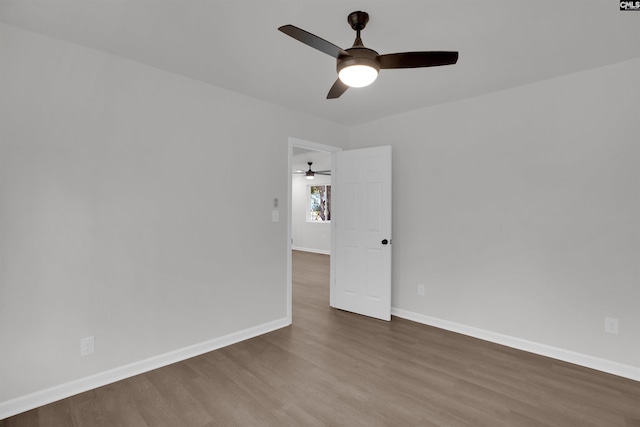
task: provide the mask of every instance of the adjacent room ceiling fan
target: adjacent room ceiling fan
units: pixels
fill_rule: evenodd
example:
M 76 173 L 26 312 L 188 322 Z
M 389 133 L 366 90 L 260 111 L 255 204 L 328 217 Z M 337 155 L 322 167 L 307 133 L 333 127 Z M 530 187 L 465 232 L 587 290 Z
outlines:
M 374 82 L 380 69 L 414 68 L 456 64 L 458 57 L 458 51 L 426 51 L 398 53 L 379 55 L 376 51 L 365 47 L 359 35 L 369 21 L 369 15 L 362 11 L 355 11 L 348 15 L 347 21 L 356 32 L 356 38 L 352 47 L 344 50 L 337 46 L 313 34 L 292 25 L 285 25 L 277 28 L 282 32 L 307 45 L 336 58 L 338 78 L 329 91 L 326 99 L 334 99 L 339 97 L 350 87 L 364 87 Z
M 310 166 L 309 167 L 308 171 L 306 171 L 298 170 L 292 173 L 297 174 L 304 174 L 307 179 L 314 179 L 314 178 L 316 174 L 321 175 L 331 175 L 331 170 L 314 171 L 311 169 L 313 162 L 308 162 L 306 163 Z

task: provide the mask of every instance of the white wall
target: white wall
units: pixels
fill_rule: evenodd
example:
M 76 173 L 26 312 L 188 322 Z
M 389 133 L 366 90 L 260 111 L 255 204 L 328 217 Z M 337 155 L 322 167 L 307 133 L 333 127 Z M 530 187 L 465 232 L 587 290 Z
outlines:
M 524 340 L 625 365 L 634 368 L 640 380 L 640 221 L 640 126 L 640 59 L 483 96 L 387 118 L 350 129 L 353 148 L 391 144 L 394 152 L 393 306 L 406 312 Z M 620 335 L 604 334 L 604 316 L 620 319 Z M 426 296 L 417 296 L 418 283 L 426 284 Z
M 3 269 L 0 273 L 2 325 L 0 331 L 2 354 L 0 403 L 21 396 L 269 322 L 286 319 L 286 220 L 288 213 L 281 211 L 280 223 L 271 223 L 271 210 L 276 196 L 285 205 L 287 189 L 288 136 L 341 146 L 348 131 L 341 126 L 104 53 L 2 25 L 2 157 L 0 161 L 0 254 Z M 80 337 L 95 335 L 96 351 L 92 356 L 79 357 Z M 265 170 L 260 181 L 238 171 Z
M 293 242 L 292 247 L 295 249 L 328 254 L 331 248 L 331 226 L 330 222 L 321 223 L 315 222 L 307 222 L 308 202 L 308 185 L 331 185 L 331 176 L 316 175 L 314 180 L 307 180 L 305 176 L 301 175 L 294 175 L 292 181 L 292 236 Z

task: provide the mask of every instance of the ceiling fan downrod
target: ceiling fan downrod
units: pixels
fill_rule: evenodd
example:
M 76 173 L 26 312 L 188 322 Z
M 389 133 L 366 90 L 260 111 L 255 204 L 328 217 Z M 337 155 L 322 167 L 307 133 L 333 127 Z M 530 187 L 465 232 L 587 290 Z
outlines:
M 347 22 L 351 25 L 352 29 L 356 31 L 356 38 L 352 47 L 365 47 L 361 39 L 361 32 L 366 26 L 369 20 L 369 16 L 368 13 L 361 11 L 355 11 L 348 15 Z

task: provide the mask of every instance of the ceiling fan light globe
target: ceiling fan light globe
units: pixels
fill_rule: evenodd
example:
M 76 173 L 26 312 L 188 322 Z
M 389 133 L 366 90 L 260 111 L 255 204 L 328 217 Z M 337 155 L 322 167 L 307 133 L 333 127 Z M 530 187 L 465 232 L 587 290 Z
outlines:
M 368 65 L 360 65 L 358 64 L 345 67 L 340 70 L 338 76 L 341 81 L 348 86 L 353 87 L 364 87 L 369 85 L 375 81 L 378 75 L 378 70 Z

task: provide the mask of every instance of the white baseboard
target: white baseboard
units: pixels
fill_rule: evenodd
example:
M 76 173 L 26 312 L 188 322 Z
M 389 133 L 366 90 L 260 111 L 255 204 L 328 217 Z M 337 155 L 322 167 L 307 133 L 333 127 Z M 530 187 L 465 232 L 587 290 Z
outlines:
M 428 316 L 393 307 L 391 311 L 392 315 L 427 325 L 484 340 L 517 349 L 563 361 L 634 380 L 640 381 L 640 368 L 611 361 L 563 349 L 529 341 L 457 323 Z
M 321 254 L 330 255 L 330 251 L 329 250 L 317 249 L 300 247 L 296 246 L 292 246 L 291 249 L 300 251 L 316 253 Z
M 283 318 L 224 336 L 166 353 L 110 370 L 9 400 L 0 403 L 0 420 L 80 393 L 181 361 L 267 333 L 291 325 L 287 319 Z

